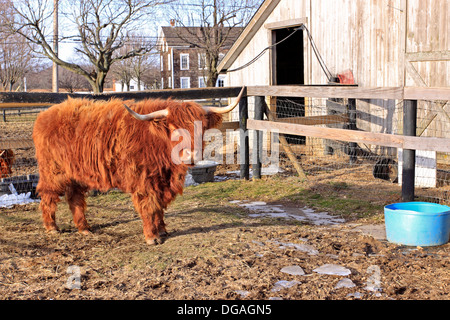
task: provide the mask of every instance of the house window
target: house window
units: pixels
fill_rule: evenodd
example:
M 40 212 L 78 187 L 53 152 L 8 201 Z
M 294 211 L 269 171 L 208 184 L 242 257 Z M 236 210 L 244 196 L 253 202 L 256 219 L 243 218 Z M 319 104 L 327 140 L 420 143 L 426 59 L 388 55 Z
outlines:
M 200 70 L 202 70 L 206 69 L 206 54 L 204 53 L 199 53 L 198 56 L 198 65 Z
M 169 77 L 168 80 L 168 87 L 171 88 L 172 88 L 172 77 Z
M 168 71 L 171 71 L 172 65 L 171 67 L 172 61 L 171 62 L 171 57 L 169 54 L 168 59 Z
M 189 70 L 189 54 L 180 54 L 180 69 L 183 70 Z
M 160 63 L 161 71 L 163 71 L 164 67 L 163 69 L 163 64 L 164 58 L 163 60 L 163 55 L 161 55 L 160 58 Z
M 190 78 L 188 77 L 181 77 L 180 80 L 180 88 L 185 89 L 190 88 Z
M 219 76 L 216 82 L 216 87 L 224 87 L 225 78 L 224 77 L 219 75 Z
M 203 88 L 206 87 L 205 80 L 206 79 L 202 76 L 200 77 L 198 77 L 198 86 L 199 88 Z
M 161 78 L 161 89 L 164 89 L 164 78 Z

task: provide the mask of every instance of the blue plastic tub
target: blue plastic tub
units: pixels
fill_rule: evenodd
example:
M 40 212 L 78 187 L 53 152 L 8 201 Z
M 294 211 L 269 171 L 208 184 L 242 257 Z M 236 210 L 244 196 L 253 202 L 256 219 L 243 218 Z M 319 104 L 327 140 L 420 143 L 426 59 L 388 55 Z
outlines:
M 412 246 L 437 246 L 445 244 L 449 241 L 450 233 L 450 207 L 433 203 L 421 202 L 411 202 L 407 203 L 399 203 L 386 206 L 384 210 L 385 218 L 385 223 L 387 240 L 394 243 Z

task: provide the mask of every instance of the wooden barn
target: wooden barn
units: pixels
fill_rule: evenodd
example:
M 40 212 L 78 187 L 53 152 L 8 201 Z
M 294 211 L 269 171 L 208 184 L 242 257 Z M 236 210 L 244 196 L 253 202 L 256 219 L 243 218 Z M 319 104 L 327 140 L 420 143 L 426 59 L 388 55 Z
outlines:
M 227 74 L 226 86 L 256 86 L 353 84 L 364 88 L 387 87 L 448 87 L 450 83 L 450 2 L 446 0 L 265 0 L 218 67 L 220 71 Z M 356 107 L 360 115 L 357 120 L 358 129 L 372 132 L 402 134 L 401 99 L 392 100 L 380 97 L 375 99 L 357 99 Z M 445 101 L 425 101 L 419 101 L 417 136 L 450 138 L 450 105 Z M 300 98 L 296 101 L 305 108 L 292 116 L 318 116 L 316 105 L 321 105 L 320 114 L 330 114 L 330 106 L 334 100 Z M 281 97 L 269 97 L 267 102 L 273 107 Z M 377 151 L 396 155 L 396 149 L 385 148 Z M 448 153 L 437 158 L 448 162 Z M 252 116 L 252 98 L 249 102 L 250 119 Z

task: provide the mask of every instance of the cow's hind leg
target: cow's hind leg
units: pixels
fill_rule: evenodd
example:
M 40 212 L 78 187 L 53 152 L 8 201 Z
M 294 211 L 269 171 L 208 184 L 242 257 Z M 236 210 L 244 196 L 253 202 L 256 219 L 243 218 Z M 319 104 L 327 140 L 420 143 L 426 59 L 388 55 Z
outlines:
M 90 233 L 88 224 L 85 215 L 86 206 L 85 195 L 87 188 L 81 186 L 76 183 L 74 183 L 67 187 L 66 194 L 66 198 L 73 216 L 73 220 L 75 225 L 78 229 L 80 233 L 84 234 L 88 234 Z
M 143 224 L 143 229 L 146 242 L 150 245 L 160 244 L 164 242 L 161 238 L 160 233 L 165 232 L 164 222 L 161 223 L 162 208 L 161 208 L 156 200 L 156 197 L 141 194 L 136 192 L 132 196 L 133 203 L 136 209 L 139 213 L 141 217 Z
M 42 216 L 43 222 L 45 229 L 49 232 L 58 232 L 59 230 L 56 224 L 55 218 L 55 214 L 57 206 L 57 204 L 60 200 L 58 194 L 54 192 L 40 192 L 39 194 L 41 199 L 40 204 L 40 208 L 42 212 Z

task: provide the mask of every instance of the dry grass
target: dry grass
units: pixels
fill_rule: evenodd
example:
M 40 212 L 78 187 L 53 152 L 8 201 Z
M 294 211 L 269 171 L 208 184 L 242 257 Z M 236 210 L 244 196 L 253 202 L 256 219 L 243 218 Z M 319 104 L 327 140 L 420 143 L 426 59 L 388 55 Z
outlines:
M 364 299 L 448 299 L 449 285 L 444 280 L 448 275 L 450 245 L 430 249 L 411 250 L 356 233 L 349 224 L 333 227 L 318 227 L 285 220 L 249 218 L 246 210 L 228 202 L 232 200 L 258 200 L 302 206 L 308 205 L 337 214 L 359 224 L 383 222 L 382 208 L 398 190 L 388 183 L 367 180 L 367 187 L 374 187 L 371 192 L 359 192 L 365 189 L 348 181 L 328 182 L 323 177 L 304 184 L 294 177 L 287 178 L 278 176 L 257 181 L 231 181 L 204 184 L 186 189 L 184 195 L 178 198 L 166 213 L 166 220 L 171 236 L 161 245 L 148 247 L 144 241 L 141 222 L 133 207 L 128 195 L 115 191 L 88 198 L 88 220 L 92 228 L 92 236 L 82 236 L 75 230 L 66 202 L 60 203 L 57 214 L 57 222 L 63 232 L 57 235 L 44 233 L 37 204 L 0 210 L 0 299 L 242 299 L 237 290 L 249 291 L 246 299 L 266 299 L 279 296 L 284 299 L 348 299 L 347 294 L 357 291 L 362 292 Z M 311 271 L 324 263 L 336 263 L 351 269 L 350 277 L 357 287 L 353 289 L 333 289 L 340 277 L 319 275 Z M 378 296 L 363 290 L 368 275 L 367 270 L 372 265 L 378 265 L 382 271 L 383 292 Z M 305 240 L 320 252 L 317 257 L 291 248 L 280 248 L 279 242 L 301 243 Z M 81 289 L 68 289 L 66 286 L 70 276 L 67 272 L 70 266 L 80 267 Z M 300 265 L 309 276 L 299 278 L 280 273 L 280 269 L 289 265 Z M 277 280 L 300 280 L 300 285 L 276 293 L 271 291 Z

